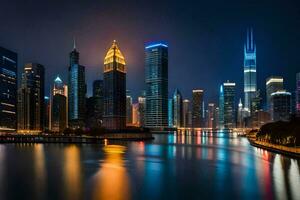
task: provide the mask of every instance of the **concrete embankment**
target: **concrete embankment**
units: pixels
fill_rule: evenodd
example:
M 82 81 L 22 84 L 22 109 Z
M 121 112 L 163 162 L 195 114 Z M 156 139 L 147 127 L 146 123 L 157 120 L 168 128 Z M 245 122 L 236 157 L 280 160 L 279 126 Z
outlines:
M 273 144 L 265 142 L 258 141 L 254 139 L 250 138 L 248 138 L 249 141 L 251 145 L 256 147 L 264 149 L 269 151 L 272 152 L 284 155 L 290 157 L 298 159 L 300 158 L 300 148 L 298 147 L 288 147 L 280 145 Z
M 154 139 L 154 138 L 151 133 L 110 133 L 108 134 L 104 134 L 100 136 L 76 136 L 54 135 L 17 135 L 19 134 L 11 135 L 0 135 L 0 143 L 103 143 L 104 140 L 110 140 L 131 141 L 136 141 L 149 140 Z

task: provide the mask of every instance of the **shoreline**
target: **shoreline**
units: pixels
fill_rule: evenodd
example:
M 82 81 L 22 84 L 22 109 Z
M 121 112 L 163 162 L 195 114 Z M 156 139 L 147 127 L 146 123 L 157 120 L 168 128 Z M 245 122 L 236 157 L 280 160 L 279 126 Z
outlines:
M 0 144 L 3 143 L 66 143 L 73 144 L 84 143 L 88 144 L 97 143 L 103 143 L 107 140 L 131 141 L 138 141 L 153 140 L 154 138 L 152 134 L 150 133 L 110 133 L 108 134 L 104 134 L 100 136 L 89 136 L 85 135 L 79 136 L 71 135 L 73 136 L 59 135 L 0 135 Z
M 268 144 L 266 143 L 262 144 L 262 142 L 257 141 L 248 137 L 247 138 L 248 140 L 251 145 L 255 147 L 267 150 L 271 152 L 276 153 L 293 158 L 298 159 L 300 159 L 300 148 L 287 147 L 279 145 L 277 145 L 269 143 Z

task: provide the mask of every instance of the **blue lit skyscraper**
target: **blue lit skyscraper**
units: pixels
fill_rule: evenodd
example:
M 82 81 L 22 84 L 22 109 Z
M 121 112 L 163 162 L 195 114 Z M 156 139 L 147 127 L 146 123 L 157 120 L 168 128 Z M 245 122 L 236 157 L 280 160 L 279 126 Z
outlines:
M 70 54 L 69 78 L 68 83 L 68 103 L 69 115 L 68 119 L 69 121 L 69 125 L 71 128 L 75 128 L 84 127 L 85 113 L 85 101 L 86 93 L 85 72 L 85 67 L 81 65 L 79 65 L 79 53 L 76 49 L 75 40 L 74 42 L 74 46 L 73 50 Z
M 224 127 L 224 92 L 223 83 L 220 87 L 219 100 L 219 121 L 218 125 L 219 123 L 218 127 L 219 129 L 223 129 Z
M 173 126 L 179 128 L 177 127 L 182 127 L 183 121 L 182 112 L 183 114 L 183 101 L 182 96 L 179 90 L 177 89 L 176 89 L 173 96 Z
M 252 98 L 254 98 L 256 94 L 257 87 L 256 74 L 256 46 L 254 42 L 253 35 L 253 29 L 251 28 L 247 30 L 247 38 L 246 43 L 244 46 L 244 94 L 245 100 L 244 105 L 246 111 L 247 109 L 250 113 L 251 102 Z
M 168 127 L 168 46 L 163 43 L 153 43 L 145 47 L 145 71 L 146 93 L 146 127 L 157 129 L 162 129 L 160 128 Z
M 17 54 L 13 52 L 6 49 L 0 47 L 0 131 L 15 131 L 17 126 L 17 70 Z

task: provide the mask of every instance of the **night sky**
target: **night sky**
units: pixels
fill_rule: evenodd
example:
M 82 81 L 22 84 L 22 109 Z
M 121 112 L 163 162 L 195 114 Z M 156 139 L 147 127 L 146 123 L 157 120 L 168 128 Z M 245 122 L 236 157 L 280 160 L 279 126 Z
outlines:
M 169 46 L 169 96 L 177 86 L 185 98 L 190 98 L 192 88 L 204 88 L 206 101 L 217 101 L 219 84 L 229 79 L 237 83 L 238 97 L 242 97 L 243 81 L 243 47 L 247 27 L 252 26 L 257 47 L 257 57 L 258 87 L 265 93 L 265 78 L 270 75 L 282 75 L 285 80 L 285 87 L 290 91 L 295 89 L 295 73 L 300 71 L 300 1 L 266 1 L 260 0 L 244 1 L 240 0 L 178 1 L 148 1 L 84 0 L 80 1 L 72 0 L 65 1 L 61 0 L 1 0 L 0 11 L 0 46 L 4 47 L 17 52 L 19 56 L 19 72 L 21 73 L 24 63 L 29 62 L 37 62 L 43 64 L 46 69 L 46 94 L 49 94 L 50 86 L 57 74 L 61 75 L 63 82 L 67 82 L 67 71 L 69 60 L 69 53 L 72 49 L 73 36 L 77 41 L 77 48 L 80 53 L 80 63 L 86 67 L 86 76 L 88 87 L 88 95 L 91 95 L 92 81 L 96 79 L 102 78 L 104 56 L 115 38 L 126 59 L 128 68 L 127 79 L 127 89 L 131 90 L 135 98 L 144 87 L 144 45 L 149 42 L 158 40 L 167 42 Z

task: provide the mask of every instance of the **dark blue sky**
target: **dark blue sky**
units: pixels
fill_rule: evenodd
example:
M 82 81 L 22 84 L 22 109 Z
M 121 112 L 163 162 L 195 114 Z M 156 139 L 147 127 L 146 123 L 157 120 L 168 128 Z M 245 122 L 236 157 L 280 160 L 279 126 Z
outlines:
M 261 0 L 243 1 L 239 0 L 181 1 L 125 1 L 59 0 L 26 0 L 22 1 L 12 0 L 1 0 L 0 13 L 0 45 L 15 51 L 19 54 L 19 69 L 21 70 L 25 62 L 38 62 L 46 66 L 46 89 L 49 94 L 50 86 L 57 73 L 61 75 L 64 81 L 67 81 L 67 68 L 69 61 L 68 55 L 72 48 L 72 37 L 76 37 L 78 49 L 80 53 L 80 63 L 86 67 L 86 74 L 89 94 L 91 94 L 92 80 L 102 77 L 103 60 L 106 52 L 115 38 L 118 42 L 119 46 L 126 59 L 128 68 L 127 81 L 127 88 L 132 91 L 133 95 L 137 96 L 144 87 L 144 44 L 151 41 L 159 40 L 167 41 L 169 45 L 169 91 L 171 95 L 177 86 L 185 97 L 190 97 L 192 88 L 204 88 L 206 101 L 217 101 L 219 84 L 228 79 L 237 83 L 238 89 L 238 96 L 242 96 L 243 80 L 243 44 L 245 40 L 245 33 L 248 26 L 253 26 L 257 49 L 258 86 L 265 92 L 264 83 L 266 77 L 270 75 L 283 75 L 287 90 L 295 90 L 295 73 L 300 71 L 300 5 L 299 1 L 265 1 Z

